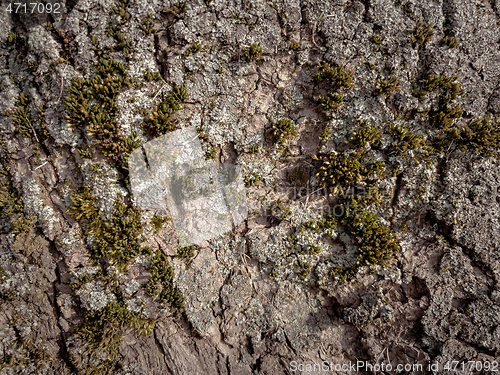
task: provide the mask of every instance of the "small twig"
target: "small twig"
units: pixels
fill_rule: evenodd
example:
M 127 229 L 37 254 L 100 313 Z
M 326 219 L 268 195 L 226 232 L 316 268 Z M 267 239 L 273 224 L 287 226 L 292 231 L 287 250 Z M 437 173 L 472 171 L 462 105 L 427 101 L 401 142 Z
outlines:
M 163 85 L 157 92 L 153 98 L 152 101 L 156 100 L 155 99 L 161 91 L 165 88 L 166 84 L 165 82 Z
M 317 47 L 319 47 L 316 43 L 314 38 L 315 34 L 316 26 L 317 28 L 317 23 L 323 18 L 327 18 L 335 16 L 336 15 L 328 15 L 323 17 L 323 13 L 321 13 L 321 14 L 318 18 L 314 23 L 312 30 L 312 40 L 313 44 Z
M 57 105 L 59 103 L 62 96 L 62 94 L 64 86 L 64 78 L 63 73 L 66 67 L 66 65 L 64 65 L 60 74 L 61 80 L 60 92 L 59 97 L 56 103 L 55 104 Z
M 28 118 L 25 116 L 26 121 L 27 121 L 31 128 L 34 134 L 35 138 L 38 143 L 40 143 L 36 134 L 36 132 L 34 128 Z
M 454 142 L 454 140 L 452 140 L 447 150 L 447 154 L 450 149 Z M 452 154 L 450 153 L 447 155 L 446 162 L 448 162 L 449 156 Z
M 44 162 L 44 163 L 34 169 L 35 170 L 36 170 L 42 167 L 49 162 L 47 161 Z

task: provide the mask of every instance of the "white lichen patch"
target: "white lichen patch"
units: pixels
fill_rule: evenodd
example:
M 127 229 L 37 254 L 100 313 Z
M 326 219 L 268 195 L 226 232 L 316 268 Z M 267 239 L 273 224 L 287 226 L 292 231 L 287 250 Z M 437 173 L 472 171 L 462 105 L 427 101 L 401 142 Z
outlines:
M 51 237 L 55 225 L 59 224 L 59 220 L 55 215 L 54 210 L 49 206 L 43 203 L 39 196 L 41 192 L 40 188 L 33 178 L 27 178 L 23 180 L 22 188 L 23 190 L 23 200 L 25 213 L 28 215 L 34 215 L 37 217 L 44 234 Z
M 236 164 L 241 167 L 241 174 L 244 178 L 248 177 L 249 178 L 254 175 L 258 176 L 261 181 L 265 184 L 268 185 L 272 184 L 275 179 L 276 170 L 273 164 L 266 158 L 259 154 L 242 154 L 237 157 Z
M 99 310 L 103 309 L 106 305 L 115 301 L 116 297 L 112 292 L 107 289 L 105 289 L 101 281 L 93 281 L 87 283 L 80 289 L 75 293 L 79 296 L 83 306 L 89 310 Z
M 140 297 L 130 299 L 126 300 L 126 309 L 134 313 L 142 313 L 140 312 L 144 310 L 145 305 L 148 301 L 144 299 L 146 298 Z
M 126 296 L 130 296 L 137 292 L 141 286 L 142 285 L 135 280 L 133 279 L 128 279 L 121 284 L 121 288 L 123 292 Z
M 239 107 L 244 103 L 243 98 L 236 98 L 231 96 L 230 98 L 218 99 L 214 102 L 215 106 L 203 123 L 203 130 L 208 135 L 211 142 L 218 146 L 223 146 L 230 142 L 238 142 L 241 138 L 242 134 L 241 131 L 247 124 L 247 120 L 238 116 L 235 109 Z
M 348 308 L 344 309 L 344 319 L 348 322 L 354 325 L 360 329 L 364 329 L 369 324 L 377 319 L 384 323 L 392 321 L 394 309 L 389 305 L 384 296 L 383 291 L 380 287 L 376 287 L 375 289 L 370 291 L 363 296 L 361 305 L 356 308 Z
M 65 256 L 69 256 L 75 251 L 77 246 L 83 243 L 80 237 L 80 233 L 74 228 L 70 228 L 70 229 L 62 234 L 59 238 L 58 242 Z
M 250 253 L 252 257 L 260 262 L 264 263 L 268 261 L 275 262 L 280 262 L 284 257 L 287 252 L 287 243 L 286 238 L 288 234 L 288 230 L 284 225 L 280 225 L 270 231 L 266 238 L 260 233 L 250 234 L 248 238 L 250 245 Z
M 118 178 L 118 172 L 114 168 L 87 160 L 82 165 L 81 169 L 84 175 L 84 182 L 92 188 L 92 192 L 96 197 L 100 204 L 100 208 L 103 213 L 105 218 L 110 218 L 113 213 L 115 201 L 119 195 L 125 196 L 129 193 L 117 184 Z
M 32 28 L 29 34 L 28 44 L 32 52 L 36 53 L 40 56 L 44 56 L 46 58 L 50 61 L 58 60 L 59 56 L 59 47 L 58 43 L 54 40 L 53 36 L 41 25 L 37 25 Z

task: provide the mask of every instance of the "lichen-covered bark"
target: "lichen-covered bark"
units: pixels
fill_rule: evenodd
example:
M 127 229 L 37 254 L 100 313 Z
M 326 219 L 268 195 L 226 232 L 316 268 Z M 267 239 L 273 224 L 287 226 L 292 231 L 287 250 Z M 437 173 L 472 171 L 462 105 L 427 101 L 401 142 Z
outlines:
M 1 10 L 0 21 L 0 374 L 293 374 L 291 362 L 342 364 L 359 360 L 378 363 L 400 364 L 424 364 L 424 373 L 441 373 L 448 361 L 500 361 L 500 235 L 498 187 L 500 183 L 500 2 L 463 0 L 430 1 L 194 1 L 107 1 L 79 0 L 41 21 Z M 230 233 L 190 249 L 179 250 L 174 224 L 161 214 L 135 208 L 128 176 L 127 158 L 133 150 L 158 135 L 189 126 L 196 128 L 207 158 L 240 166 L 247 188 L 248 218 Z M 427 368 L 429 360 L 441 365 L 439 372 Z

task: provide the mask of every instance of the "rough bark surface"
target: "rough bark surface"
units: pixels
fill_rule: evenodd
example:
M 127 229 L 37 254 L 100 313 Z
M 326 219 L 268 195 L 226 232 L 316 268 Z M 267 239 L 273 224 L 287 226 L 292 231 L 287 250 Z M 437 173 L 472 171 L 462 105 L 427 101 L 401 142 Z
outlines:
M 373 371 L 335 371 L 333 365 L 361 362 L 393 364 L 384 374 L 397 374 L 396 365 L 423 364 L 423 371 L 402 369 L 405 374 L 481 373 L 481 369 L 445 372 L 444 366 L 452 361 L 500 362 L 500 168 L 497 152 L 500 140 L 500 0 L 266 1 L 189 0 L 185 2 L 77 0 L 62 2 L 61 13 L 38 17 L 0 11 L 0 210 L 0 374 L 211 374 L 228 375 L 320 373 L 313 364 L 332 365 L 331 373 L 353 374 Z M 141 246 L 165 255 L 174 272 L 173 284 L 186 299 L 180 316 L 147 292 L 152 255 L 140 254 L 123 270 L 106 259 L 92 259 L 95 238 L 85 233 L 87 222 L 70 214 L 72 193 L 86 185 L 96 199 L 101 221 L 112 217 L 116 199 L 133 206 L 123 157 L 107 157 L 102 142 L 84 126 L 70 122 L 68 102 L 75 78 L 94 79 L 99 49 L 109 47 L 109 60 L 129 63 L 125 74 L 133 80 L 116 94 L 116 143 L 137 135 L 139 145 L 153 138 L 141 124 L 156 112 L 162 97 L 183 85 L 190 96 L 170 118 L 175 127 L 198 127 L 204 150 L 217 161 L 238 164 L 247 184 L 248 219 L 229 234 L 201 243 L 190 260 L 179 255 L 177 238 L 171 220 L 155 230 L 153 212 L 141 211 Z M 364 151 L 360 163 L 383 162 L 385 170 L 345 182 L 351 189 L 377 185 L 380 203 L 367 202 L 363 208 L 400 241 L 394 261 L 357 268 L 359 236 L 350 234 L 339 218 L 335 229 L 316 229 L 326 205 L 344 204 L 346 199 L 324 195 L 318 173 L 333 149 L 340 153 L 366 123 L 383 133 L 378 141 L 355 146 Z M 117 301 L 144 321 L 137 326 L 118 325 L 113 331 L 120 336 L 116 359 L 104 349 L 87 355 L 88 344 L 76 334 L 93 312 L 98 314 Z M 325 91 L 313 78 L 323 62 L 353 72 L 353 89 L 345 91 L 340 107 L 326 114 L 321 104 Z M 440 91 L 429 89 L 420 101 L 417 92 L 431 76 L 452 77 L 464 91 L 453 101 L 464 112 L 439 127 Z M 432 155 L 421 146 L 403 151 L 389 124 L 403 126 L 429 146 L 438 134 L 452 141 Z M 450 135 L 486 118 L 493 127 L 475 138 Z M 282 118 L 290 119 L 296 133 L 277 134 L 273 127 Z M 353 266 L 357 280 L 346 280 L 331 270 Z M 148 319 L 155 319 L 154 331 L 141 336 L 138 332 Z M 429 363 L 439 363 L 439 370 L 427 368 Z M 387 89 L 392 76 L 398 84 Z

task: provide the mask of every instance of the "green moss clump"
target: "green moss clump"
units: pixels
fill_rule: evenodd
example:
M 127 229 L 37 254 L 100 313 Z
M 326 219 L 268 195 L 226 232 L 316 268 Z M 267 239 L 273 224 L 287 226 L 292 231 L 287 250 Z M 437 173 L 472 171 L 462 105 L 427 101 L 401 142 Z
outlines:
M 455 128 L 449 132 L 448 137 L 455 139 L 460 149 L 463 150 L 469 149 L 487 156 L 491 156 L 498 155 L 500 148 L 500 124 L 498 121 L 492 120 L 488 117 L 483 117 L 485 118 L 473 120 L 469 125 L 464 127 L 460 132 Z
M 248 153 L 253 154 L 257 153 L 259 151 L 260 147 L 259 145 L 251 145 L 250 144 Z
M 172 115 L 181 108 L 181 105 L 187 101 L 189 96 L 187 90 L 184 85 L 179 86 L 173 85 L 171 94 L 166 95 L 162 95 L 162 100 L 160 104 L 154 108 L 153 112 L 146 118 L 142 124 L 143 130 L 149 135 L 153 137 L 157 137 L 178 129 L 178 120 L 172 119 Z
M 379 224 L 378 219 L 376 216 L 366 211 L 362 211 L 350 217 L 346 217 L 342 222 L 342 225 L 346 226 L 350 234 L 357 242 L 359 254 L 359 258 L 355 264 L 362 266 L 367 265 L 380 265 L 387 267 L 389 261 L 394 260 L 396 255 L 400 250 L 399 244 L 400 240 L 396 238 L 393 232 L 389 229 Z
M 150 14 L 148 14 L 141 22 L 138 26 L 143 32 L 145 36 L 150 36 L 150 35 L 155 33 L 156 31 L 154 28 L 154 24 L 152 20 L 152 15 Z
M 458 96 L 463 94 L 463 89 L 462 91 L 458 82 L 453 82 L 459 77 L 455 76 L 442 76 L 432 75 L 423 81 L 423 85 L 419 88 L 413 89 L 413 94 L 422 101 L 429 92 L 438 92 L 438 101 L 437 106 L 428 112 L 431 123 L 436 129 L 448 132 L 450 128 L 453 124 L 454 120 L 462 117 L 463 112 L 459 104 L 454 103 L 458 97 Z
M 341 152 L 332 152 L 322 158 L 323 165 L 321 166 L 319 171 L 316 175 L 320 179 L 319 185 L 332 188 L 335 193 L 339 188 L 349 186 L 356 182 L 360 182 L 370 175 L 374 173 L 380 178 L 384 176 L 385 166 L 384 162 L 374 161 L 365 164 L 361 159 L 365 150 L 361 149 L 353 152 L 339 151 Z M 315 160 L 320 160 L 316 156 Z
M 260 45 L 260 43 L 253 43 L 248 50 L 244 52 L 242 56 L 250 62 L 259 59 L 262 55 L 263 50 L 262 49 Z
M 24 233 L 29 231 L 36 226 L 36 218 L 32 217 L 26 217 L 24 213 L 24 207 L 22 197 L 13 186 L 11 176 L 8 169 L 0 165 L 0 233 Z
M 179 256 L 188 260 L 192 258 L 193 258 L 196 247 L 193 245 L 185 247 L 179 248 L 178 247 L 178 252 Z
M 447 36 L 443 38 L 442 43 L 450 48 L 455 48 L 457 45 L 458 47 L 459 42 L 457 38 L 449 36 Z
M 350 146 L 361 148 L 365 147 L 367 143 L 371 145 L 377 144 L 380 138 L 384 131 L 377 131 L 375 127 L 368 125 L 363 125 L 358 132 L 354 132 L 349 142 Z
M 30 138 L 34 141 L 43 143 L 48 138 L 49 134 L 42 117 L 45 109 L 43 103 L 38 109 L 37 114 L 39 119 L 38 123 L 33 121 L 31 115 L 29 108 L 28 108 L 31 102 L 28 96 L 22 93 L 19 96 L 17 103 L 17 107 L 12 116 L 13 123 L 16 125 L 16 131 L 25 138 Z
M 143 78 L 146 82 L 157 81 L 161 81 L 162 79 L 162 78 L 159 72 L 154 72 L 154 73 L 148 70 L 143 74 Z
M 16 125 L 16 129 L 19 134 L 26 138 L 30 138 L 34 133 L 31 124 L 31 115 L 28 106 L 30 102 L 29 98 L 23 93 L 21 93 L 18 99 L 17 108 L 12 116 L 13 123 Z
M 140 235 L 142 234 L 142 225 L 140 221 L 140 210 L 136 207 L 129 208 L 119 199 L 117 199 L 112 217 L 103 221 L 101 225 L 93 227 L 89 230 L 89 234 L 95 236 L 94 243 L 93 260 L 97 261 L 98 259 L 103 258 L 109 259 L 119 270 L 125 271 L 129 262 L 136 257 L 144 252 L 141 247 Z
M 319 136 L 319 138 L 322 144 L 325 144 L 328 140 L 330 137 L 330 128 L 327 126 L 325 126 L 325 127 Z
M 201 42 L 197 41 L 195 42 L 194 42 L 188 50 L 189 53 L 194 54 L 202 50 L 203 46 L 202 46 Z
M 311 255 L 317 255 L 321 253 L 321 247 L 317 245 L 313 244 L 309 244 L 303 248 L 300 252 L 300 254 Z
M 87 350 L 83 354 L 88 359 L 86 371 L 87 374 L 100 374 L 113 372 L 117 370 L 117 365 L 116 360 L 119 353 L 119 348 L 123 338 L 122 333 L 128 329 L 134 328 L 139 335 L 148 335 L 152 333 L 156 324 L 156 319 L 145 319 L 140 317 L 140 313 L 135 313 L 127 309 L 123 301 L 116 301 L 109 304 L 101 310 L 96 310 L 90 311 L 86 314 L 84 322 L 75 332 L 76 337 L 86 343 Z M 106 356 L 103 359 L 96 361 L 97 358 L 102 358 L 103 352 Z
M 318 85 L 322 83 L 326 85 L 326 96 L 319 96 L 319 102 L 323 110 L 327 111 L 332 111 L 337 109 L 342 105 L 344 94 L 354 87 L 353 80 L 353 73 L 346 70 L 341 66 L 332 67 L 329 63 L 320 64 L 319 65 L 319 71 L 312 75 L 313 81 Z
M 93 236 L 94 240 L 89 256 L 92 262 L 98 264 L 103 259 L 108 259 L 111 265 L 116 266 L 120 271 L 125 272 L 130 261 L 141 254 L 147 253 L 147 249 L 142 249 L 140 237 L 143 232 L 143 226 L 140 220 L 141 212 L 137 207 L 127 207 L 119 197 L 116 201 L 112 217 L 104 220 L 101 217 L 101 212 L 98 207 L 98 201 L 92 194 L 88 186 L 82 186 L 71 195 L 72 205 L 67 209 L 68 213 L 78 220 L 82 222 L 85 235 L 89 236 Z
M 153 296 L 159 296 L 159 301 L 164 305 L 170 307 L 174 314 L 174 316 L 179 316 L 184 305 L 185 300 L 180 291 L 173 285 L 174 271 L 170 265 L 166 256 L 162 251 L 156 251 L 151 261 L 150 272 L 151 270 L 151 277 L 146 286 L 148 295 Z
M 428 92 L 434 92 L 440 89 L 451 89 L 453 84 L 455 84 L 456 86 L 456 84 L 452 82 L 454 81 L 459 77 L 455 76 L 449 76 L 451 77 L 443 76 L 431 75 L 425 80 L 424 81 L 424 90 Z
M 353 73 L 345 70 L 345 68 L 341 66 L 337 66 L 333 67 L 327 63 L 321 64 L 320 62 L 319 66 L 320 70 L 312 76 L 315 83 L 320 83 L 324 81 L 331 85 L 331 89 L 338 90 L 342 89 L 349 90 L 354 87 L 353 80 Z
M 375 44 L 379 45 L 383 43 L 383 39 L 382 36 L 378 35 L 379 34 L 375 34 L 370 38 L 370 42 L 374 43 Z
M 151 219 L 151 223 L 154 229 L 159 233 L 165 223 L 171 220 L 171 218 L 167 217 L 163 217 L 159 215 L 155 214 L 153 218 Z
M 259 184 L 262 180 L 261 176 L 256 173 L 257 172 L 252 172 L 252 173 L 246 176 L 245 176 L 244 180 L 246 187 L 249 187 L 254 186 Z
M 357 195 L 358 194 L 349 195 L 344 203 L 344 214 L 340 222 L 346 232 L 354 241 L 357 247 L 358 257 L 355 264 L 343 268 L 338 266 L 330 268 L 329 275 L 337 278 L 339 283 L 355 280 L 360 267 L 367 266 L 389 266 L 389 262 L 395 260 L 396 254 L 400 252 L 400 241 L 392 230 L 380 224 L 379 219 L 374 215 L 364 209 L 367 205 L 374 204 L 378 205 L 382 203 L 379 191 L 377 187 L 371 186 L 367 194 Z
M 0 300 L 3 301 L 12 301 L 18 297 L 18 295 L 16 291 L 12 289 L 9 289 L 0 293 Z
M 376 91 L 378 95 L 382 95 L 385 99 L 391 96 L 393 91 L 398 90 L 399 92 L 400 88 L 398 84 L 399 84 L 399 79 L 396 77 L 392 76 L 387 80 L 385 80 L 377 79 L 376 86 Z
M 274 144 L 278 144 L 282 145 L 288 141 L 288 140 L 297 136 L 297 130 L 290 119 L 283 118 L 276 122 L 276 124 L 272 126 L 271 131 L 272 132 L 271 137 Z
M 94 143 L 102 147 L 104 155 L 116 161 L 123 170 L 127 169 L 126 161 L 128 156 L 140 143 L 136 134 L 132 134 L 127 138 L 120 133 L 120 126 L 117 121 L 118 109 L 116 102 L 119 94 L 124 86 L 130 87 L 132 84 L 125 71 L 129 68 L 128 64 L 109 60 L 103 50 L 98 51 L 106 56 L 100 58 L 96 65 L 96 75 L 91 79 L 84 79 L 74 78 L 70 86 L 70 94 L 65 100 L 66 113 L 62 118 L 68 121 L 68 125 L 85 132 L 90 136 L 94 137 Z
M 341 266 L 335 266 L 337 267 L 332 267 L 329 272 L 329 276 L 338 278 L 338 280 L 339 284 L 343 284 L 350 281 L 355 280 L 357 277 L 357 267 L 353 266 L 345 268 L 339 267 Z
M 395 126 L 391 124 L 389 128 L 389 132 L 395 140 L 391 143 L 390 150 L 398 153 L 404 156 L 411 150 L 415 150 L 425 146 L 425 143 L 421 135 L 411 133 L 404 124 L 399 126 L 397 125 Z
M 325 111 L 332 111 L 338 109 L 342 104 L 344 97 L 343 93 L 333 93 L 328 91 L 326 96 L 325 97 L 321 96 L 320 98 L 320 102 L 322 107 Z
M 463 117 L 463 111 L 459 104 L 453 103 L 457 96 L 459 86 L 454 86 L 450 89 L 448 89 L 447 93 L 441 96 L 439 100 L 438 108 L 430 112 L 432 123 L 437 129 L 442 129 L 446 131 L 453 125 L 454 120 Z
M 16 50 L 17 50 L 23 54 L 27 53 L 28 46 L 26 41 L 27 40 L 23 38 L 16 32 L 11 30 L 8 34 L 8 35 L 6 39 L 6 44 L 15 46 Z
M 196 128 L 196 130 L 199 138 L 205 148 L 205 159 L 207 160 L 211 160 L 216 159 L 217 155 L 217 148 L 210 144 L 209 138 L 208 134 L 204 132 L 203 128 L 200 126 Z
M 119 51 L 122 51 L 125 57 L 127 57 L 132 51 L 132 40 L 127 40 L 125 39 L 125 35 L 114 27 L 110 25 L 109 25 L 106 30 L 106 34 L 109 36 L 114 38 L 116 42 L 115 49 Z
M 429 41 L 434 33 L 433 29 L 432 28 L 434 24 L 432 23 L 427 26 L 428 27 L 423 28 L 423 22 L 420 22 L 420 23 L 416 25 L 414 29 L 410 32 L 410 38 L 412 42 L 412 43 L 416 43 L 420 45 L 422 45 Z
M 116 51 L 122 51 L 125 57 L 126 57 L 133 51 L 132 46 L 132 40 L 126 40 L 124 35 L 121 31 L 122 27 L 130 20 L 131 15 L 127 13 L 126 8 L 128 0 L 119 0 L 115 2 L 115 5 L 111 9 L 109 15 L 112 21 L 106 28 L 106 34 L 111 37 L 115 39 L 116 44 L 113 49 Z
M 78 149 L 78 152 L 80 156 L 83 160 L 87 159 L 90 160 L 92 159 L 92 155 L 90 151 L 81 149 Z
M 184 20 L 185 14 L 187 11 L 187 5 L 186 1 L 182 1 L 174 4 L 169 8 L 168 7 L 164 10 L 167 12 L 171 12 L 179 18 Z
M 308 277 L 310 273 L 311 265 L 308 263 L 303 263 L 300 265 L 300 269 L 297 274 L 302 279 L 304 279 Z
M 77 279 L 78 280 L 75 280 L 70 283 L 70 287 L 75 291 L 77 291 L 81 289 L 84 285 L 94 280 L 104 277 L 104 274 L 102 270 L 98 272 L 93 274 L 85 273 L 87 274 L 80 274 Z

